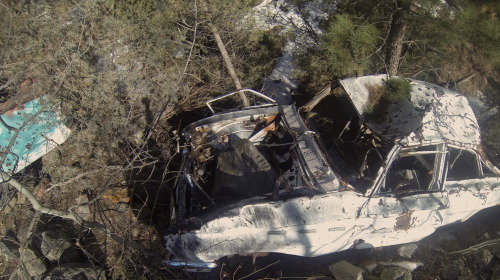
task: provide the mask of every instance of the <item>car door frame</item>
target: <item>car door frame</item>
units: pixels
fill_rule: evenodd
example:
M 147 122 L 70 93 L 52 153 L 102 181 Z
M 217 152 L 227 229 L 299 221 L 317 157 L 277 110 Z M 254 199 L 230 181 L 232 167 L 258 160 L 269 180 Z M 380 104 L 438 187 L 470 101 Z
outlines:
M 434 161 L 433 171 L 435 172 L 432 180 L 439 184 L 439 188 L 435 190 L 406 196 L 398 197 L 394 195 L 381 195 L 380 190 L 390 167 L 399 156 L 401 152 L 407 149 L 395 144 L 389 153 L 386 160 L 381 166 L 372 186 L 365 194 L 367 200 L 361 208 L 359 218 L 364 219 L 371 219 L 370 237 L 366 242 L 378 246 L 383 246 L 389 244 L 399 244 L 417 241 L 430 234 L 438 227 L 442 225 L 443 219 L 441 212 L 449 207 L 449 203 L 447 192 L 443 190 L 445 163 L 445 147 L 444 143 L 432 144 L 437 146 L 436 151 L 437 156 Z

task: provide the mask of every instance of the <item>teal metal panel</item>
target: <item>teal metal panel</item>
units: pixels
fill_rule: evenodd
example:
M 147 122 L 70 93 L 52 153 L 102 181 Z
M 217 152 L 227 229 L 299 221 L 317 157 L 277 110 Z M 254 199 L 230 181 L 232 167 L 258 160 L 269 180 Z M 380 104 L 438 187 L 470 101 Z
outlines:
M 0 128 L 0 163 L 4 172 L 11 173 L 15 173 L 20 171 L 65 141 L 69 135 L 70 131 L 62 122 L 58 115 L 54 111 L 47 108 L 40 98 L 25 103 L 21 108 L 14 109 L 0 116 L 1 117 Z

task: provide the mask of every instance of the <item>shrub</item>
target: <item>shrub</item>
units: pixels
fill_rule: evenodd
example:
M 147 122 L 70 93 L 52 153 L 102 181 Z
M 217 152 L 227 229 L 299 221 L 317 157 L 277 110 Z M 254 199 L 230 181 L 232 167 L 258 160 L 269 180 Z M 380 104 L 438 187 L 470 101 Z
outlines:
M 398 101 L 411 98 L 410 97 L 411 89 L 411 85 L 410 81 L 405 79 L 399 78 L 392 78 L 388 79 L 383 82 L 384 88 L 384 98 L 389 101 Z
M 369 93 L 369 98 L 368 103 L 365 107 L 365 112 L 370 120 L 375 122 L 379 122 L 383 121 L 386 113 L 387 107 L 390 103 L 410 98 L 411 92 L 411 85 L 410 81 L 402 78 L 391 78 L 384 81 L 382 85 L 378 85 L 368 84 L 365 85 Z

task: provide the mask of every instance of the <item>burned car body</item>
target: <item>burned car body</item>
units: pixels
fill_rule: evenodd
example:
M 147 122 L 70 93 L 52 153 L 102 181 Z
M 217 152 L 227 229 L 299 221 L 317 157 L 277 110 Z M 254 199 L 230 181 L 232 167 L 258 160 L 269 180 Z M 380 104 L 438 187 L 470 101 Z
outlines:
M 411 96 L 406 99 L 387 103 L 376 114 L 367 111 L 373 90 L 382 85 L 387 75 L 378 75 L 344 79 L 326 88 L 299 111 L 292 105 L 279 105 L 273 102 L 217 114 L 189 125 L 183 132 L 188 144 L 184 150 L 181 174 L 176 183 L 174 224 L 165 237 L 167 249 L 173 254 L 173 260 L 185 264 L 212 262 L 225 255 L 262 252 L 276 252 L 304 256 L 317 256 L 353 248 L 386 246 L 417 241 L 432 233 L 438 227 L 468 218 L 479 210 L 500 204 L 500 171 L 488 158 L 480 143 L 479 126 L 466 98 L 454 92 L 425 82 L 410 80 Z

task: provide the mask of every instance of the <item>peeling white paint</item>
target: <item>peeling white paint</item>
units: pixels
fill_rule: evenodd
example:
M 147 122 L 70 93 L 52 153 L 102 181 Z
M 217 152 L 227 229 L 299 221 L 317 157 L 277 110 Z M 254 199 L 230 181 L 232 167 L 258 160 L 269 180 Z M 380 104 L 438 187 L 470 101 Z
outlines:
M 437 227 L 467 219 L 480 210 L 500 203 L 500 171 L 486 159 L 481 151 L 477 122 L 465 98 L 451 91 L 423 82 L 412 80 L 412 97 L 399 107 L 395 105 L 388 115 L 388 123 L 364 123 L 367 127 L 355 141 L 369 141 L 380 157 L 374 177 L 369 179 L 343 175 L 340 165 L 330 157 L 330 152 L 322 148 L 321 134 L 308 127 L 293 105 L 268 105 L 219 114 L 192 124 L 183 132 L 190 145 L 182 170 L 190 174 L 204 174 L 211 171 L 206 167 L 221 153 L 232 148 L 232 143 L 242 139 L 249 139 L 269 158 L 273 156 L 275 147 L 289 147 L 287 151 L 275 151 L 288 156 L 289 168 L 284 174 L 288 177 L 298 177 L 302 180 L 293 179 L 294 190 L 281 189 L 277 195 L 269 193 L 204 208 L 203 214 L 190 216 L 188 209 L 181 202 L 189 188 L 181 179 L 177 187 L 177 203 L 190 218 L 184 221 L 184 215 L 165 237 L 167 249 L 174 255 L 176 261 L 198 263 L 212 262 L 225 255 L 264 252 L 276 252 L 304 256 L 316 256 L 356 248 L 376 247 L 415 242 L 433 233 Z M 351 99 L 354 108 L 363 120 L 368 96 L 365 83 L 381 83 L 385 76 L 369 76 L 339 81 Z M 288 143 L 267 143 L 268 136 L 285 138 Z M 306 116 L 318 103 L 313 102 L 301 112 Z M 371 184 L 366 189 L 357 185 L 364 182 Z M 421 113 L 405 116 L 408 111 Z M 324 91 L 318 98 L 332 93 Z M 400 176 L 400 171 L 413 177 Z

